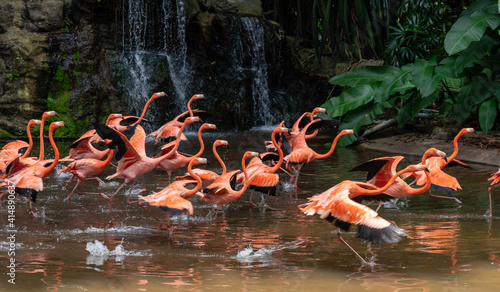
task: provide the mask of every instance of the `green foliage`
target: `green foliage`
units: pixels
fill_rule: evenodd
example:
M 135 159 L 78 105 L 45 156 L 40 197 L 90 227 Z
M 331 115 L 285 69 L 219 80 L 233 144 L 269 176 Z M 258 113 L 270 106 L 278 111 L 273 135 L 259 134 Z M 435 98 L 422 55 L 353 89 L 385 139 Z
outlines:
M 445 34 L 449 29 L 457 16 L 452 8 L 444 1 L 422 0 L 402 0 L 398 9 L 398 16 L 396 25 L 389 27 L 391 31 L 388 38 L 385 50 L 385 58 L 390 65 L 397 66 L 401 66 L 408 63 L 413 62 L 417 59 L 424 59 L 429 58 L 434 55 L 439 56 L 443 56 L 445 52 L 442 45 Z
M 453 114 L 459 124 L 476 116 L 482 130 L 488 132 L 494 125 L 500 105 L 500 36 L 499 31 L 500 19 L 497 0 L 479 0 L 468 8 L 457 21 L 446 36 L 445 49 L 452 55 L 438 62 L 436 55 L 428 59 L 419 59 L 400 68 L 390 66 L 374 67 L 363 67 L 332 78 L 330 84 L 351 87 L 337 97 L 333 97 L 323 105 L 331 117 L 342 117 L 340 129 L 353 128 L 357 134 L 360 127 L 372 123 L 373 119 L 387 108 L 397 105 L 397 120 L 400 127 L 413 118 L 426 107 L 432 104 L 441 104 L 440 114 Z
M 17 80 L 20 75 L 20 74 L 18 70 L 21 65 L 22 62 L 24 62 L 24 60 L 22 57 L 18 56 L 14 58 L 14 64 L 9 66 L 10 73 L 6 73 L 6 74 L 9 79 L 10 82 Z

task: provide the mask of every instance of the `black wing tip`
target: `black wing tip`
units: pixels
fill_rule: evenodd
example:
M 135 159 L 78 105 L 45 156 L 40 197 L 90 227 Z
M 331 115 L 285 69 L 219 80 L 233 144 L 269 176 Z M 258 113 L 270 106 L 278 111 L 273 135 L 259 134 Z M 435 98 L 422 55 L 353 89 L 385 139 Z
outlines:
M 365 225 L 358 225 L 357 232 L 357 237 L 372 243 L 379 244 L 385 244 L 396 243 L 400 241 L 406 234 L 404 230 L 398 227 L 394 224 L 390 224 L 390 225 L 386 227 L 381 229 L 369 227 Z
M 38 195 L 38 191 L 35 190 L 30 188 L 15 188 L 15 192 L 25 197 L 30 199 L 35 203 L 36 203 L 37 195 Z
M 430 188 L 434 190 L 448 194 L 450 196 L 454 197 L 454 193 L 455 191 L 454 189 L 450 187 L 446 187 L 434 184 L 435 183 L 432 183 Z
M 186 208 L 181 209 L 173 208 L 166 206 L 159 206 L 159 208 L 166 212 L 170 213 L 172 215 L 178 215 L 188 211 Z
M 279 186 L 263 187 L 252 185 L 250 185 L 249 188 L 262 193 L 267 194 L 271 196 L 278 196 L 279 194 Z

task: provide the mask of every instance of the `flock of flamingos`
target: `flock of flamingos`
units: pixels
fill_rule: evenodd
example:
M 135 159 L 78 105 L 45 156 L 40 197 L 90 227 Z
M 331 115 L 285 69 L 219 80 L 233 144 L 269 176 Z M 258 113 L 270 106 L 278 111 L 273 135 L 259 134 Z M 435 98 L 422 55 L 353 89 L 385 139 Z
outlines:
M 253 207 L 252 192 L 256 191 L 271 195 L 279 194 L 279 177 L 277 173 L 282 165 L 290 171 L 291 180 L 296 188 L 301 167 L 314 160 L 325 158 L 332 154 L 338 141 L 342 136 L 355 134 L 352 130 L 342 130 L 334 139 L 328 152 L 319 154 L 309 148 L 306 141 L 315 137 L 320 127 L 336 126 L 336 121 L 319 118 L 316 113 L 326 112 L 321 107 L 302 114 L 290 129 L 282 122 L 273 130 L 269 141 L 264 141 L 269 152 L 261 153 L 246 151 L 241 158 L 241 169 L 228 171 L 216 148 L 228 144 L 226 140 L 216 140 L 213 145 L 213 153 L 222 166 L 222 174 L 193 166 L 207 163 L 207 159 L 201 157 L 204 151 L 204 144 L 201 135 L 203 130 L 217 128 L 214 124 L 204 123 L 199 127 L 198 138 L 201 146 L 198 153 L 190 155 L 178 151 L 180 142 L 187 139 L 183 132 L 185 126 L 201 121 L 196 115 L 204 111 L 190 109 L 192 102 L 205 96 L 196 93 L 187 103 L 188 110 L 147 136 L 140 124 L 150 103 L 156 99 L 167 95 L 161 91 L 152 95 L 146 104 L 140 117 L 111 114 L 104 125 L 99 124 L 76 140 L 70 147 L 69 155 L 62 159 L 53 138 L 53 132 L 58 128 L 66 125 L 62 122 L 51 122 L 49 129 L 49 140 L 54 152 L 54 159 L 44 159 L 44 120 L 57 114 L 53 111 L 44 112 L 41 120 L 31 119 L 27 126 L 28 143 L 18 140 L 4 145 L 0 152 L 0 198 L 8 194 L 10 198 L 15 194 L 25 197 L 29 202 L 29 212 L 34 216 L 32 204 L 43 189 L 43 181 L 54 169 L 59 162 L 72 162 L 60 172 L 70 172 L 71 176 L 66 185 L 76 177 L 77 181 L 67 199 L 71 199 L 73 193 L 98 195 L 109 200 L 109 209 L 111 213 L 113 197 L 128 183 L 132 182 L 126 199 L 127 204 L 136 203 L 154 217 L 162 228 L 162 221 L 146 208 L 144 204 L 161 208 L 170 215 L 182 212 L 193 214 L 193 206 L 189 198 L 196 195 L 206 202 L 215 204 L 217 209 L 213 217 L 215 221 L 219 208 L 241 197 L 247 189 L 251 190 L 249 202 Z M 454 151 L 450 156 L 432 147 L 423 154 L 421 162 L 397 171 L 397 167 L 403 156 L 375 158 L 351 169 L 368 173 L 366 182 L 345 180 L 325 191 L 309 198 L 307 202 L 298 206 L 305 215 L 315 215 L 334 223 L 338 231 L 338 236 L 362 261 L 366 263 L 341 237 L 340 230 L 348 230 L 351 224 L 357 224 L 357 236 L 369 242 L 384 244 L 398 242 L 406 233 L 394 223 L 378 216 L 377 211 L 366 206 L 363 201 L 386 201 L 428 192 L 430 196 L 451 199 L 461 202 L 452 195 L 460 186 L 456 178 L 444 172 L 443 168 L 451 162 L 463 163 L 455 159 L 458 153 L 457 140 L 463 135 L 476 132 L 471 128 L 463 128 L 454 139 Z M 170 184 L 160 191 L 138 197 L 137 201 L 130 201 L 133 187 L 137 179 L 153 169 L 167 170 Z M 97 176 L 110 164 L 113 157 L 117 160 L 116 172 L 105 179 L 123 179 L 124 181 L 111 196 L 101 193 L 80 191 L 86 178 L 101 181 Z M 40 125 L 40 152 L 38 158 L 29 156 L 33 143 L 30 128 L 34 125 Z M 172 141 L 159 147 L 153 157 L 146 156 L 146 141 L 157 143 L 168 139 Z M 493 181 L 489 189 L 491 217 L 491 188 L 500 185 L 500 170 L 488 179 Z M 172 172 L 187 165 L 187 173 L 171 181 Z M 436 196 L 431 193 L 431 189 L 449 194 L 449 196 Z M 98 150 L 93 144 L 104 146 L 105 150 Z M 408 184 L 405 179 L 413 176 L 414 181 Z M 289 152 L 285 157 L 282 148 Z M 27 147 L 23 154 L 18 151 Z

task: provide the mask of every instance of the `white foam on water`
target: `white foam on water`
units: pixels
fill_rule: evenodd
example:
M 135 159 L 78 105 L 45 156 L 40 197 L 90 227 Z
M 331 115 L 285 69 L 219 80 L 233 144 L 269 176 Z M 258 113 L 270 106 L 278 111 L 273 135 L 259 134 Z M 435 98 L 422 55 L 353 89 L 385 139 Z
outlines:
M 258 250 L 254 251 L 250 242 L 249 246 L 239 251 L 235 257 L 239 262 L 244 263 L 251 263 L 254 261 L 267 262 L 272 260 L 272 253 L 282 250 L 287 249 L 294 249 L 303 245 L 304 241 L 298 240 L 297 241 L 289 242 L 279 245 L 271 245 L 262 247 Z
M 102 242 L 98 240 L 95 240 L 94 243 L 90 242 L 87 242 L 86 249 L 90 254 L 87 258 L 87 264 L 99 265 L 103 265 L 106 260 L 110 257 L 115 257 L 115 262 L 123 262 L 126 256 L 152 256 L 152 254 L 146 251 L 126 251 L 122 244 L 117 245 L 114 249 L 110 251 L 108 247 Z
M 112 234 L 121 233 L 134 234 L 152 230 L 152 229 L 139 226 L 124 226 L 105 228 L 101 228 L 93 227 L 91 226 L 84 230 L 79 229 L 75 229 L 67 231 L 61 231 L 61 233 L 68 233 L 73 235 L 80 234 L 95 234 L 114 233 Z

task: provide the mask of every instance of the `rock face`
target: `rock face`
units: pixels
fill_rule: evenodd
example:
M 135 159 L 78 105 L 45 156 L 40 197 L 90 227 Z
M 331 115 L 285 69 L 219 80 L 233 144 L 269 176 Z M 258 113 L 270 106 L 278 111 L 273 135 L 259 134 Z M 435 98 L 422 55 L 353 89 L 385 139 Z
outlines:
M 91 128 L 93 122 L 103 122 L 110 113 L 118 112 L 126 114 L 131 113 L 129 101 L 123 97 L 126 87 L 123 83 L 121 52 L 124 48 L 124 14 L 128 13 L 124 0 L 36 0 L 0 1 L 0 136 L 24 135 L 26 122 L 32 118 L 39 118 L 44 110 L 57 110 L 61 119 L 71 126 L 68 130 L 58 129 L 58 136 L 74 137 Z M 247 129 L 253 126 L 253 121 L 261 109 L 255 105 L 255 82 L 267 83 L 269 99 L 268 110 L 278 114 L 272 122 L 276 123 L 288 115 L 290 121 L 301 111 L 310 109 L 324 101 L 330 89 L 326 79 L 303 74 L 278 24 L 267 21 L 262 16 L 261 0 L 185 0 L 183 6 L 187 51 L 186 60 L 193 72 L 190 94 L 203 93 L 209 98 L 198 106 L 212 113 L 213 121 L 221 129 Z M 157 86 L 149 92 L 174 90 L 170 70 L 166 64 L 160 62 L 151 70 Z M 250 42 L 254 29 L 244 29 L 251 22 L 262 30 L 262 55 L 257 55 Z M 158 121 L 163 122 L 179 113 L 168 112 L 172 101 L 161 101 L 157 110 Z M 143 0 L 155 10 L 165 13 L 165 0 Z M 266 80 L 259 80 L 249 68 L 261 65 L 261 72 L 266 73 Z M 163 36 L 161 31 L 148 31 L 152 43 Z M 149 17 L 140 21 L 152 21 Z M 152 27 L 159 26 L 152 22 Z

